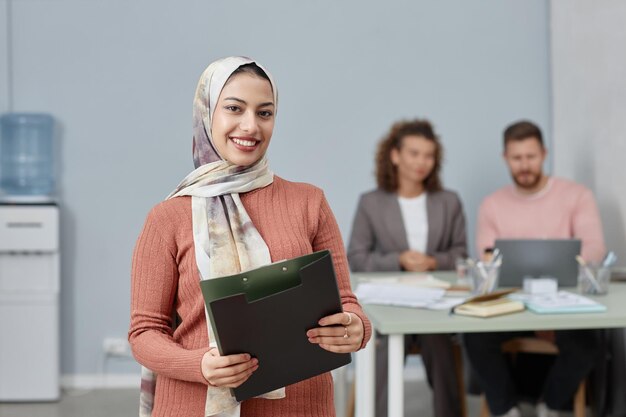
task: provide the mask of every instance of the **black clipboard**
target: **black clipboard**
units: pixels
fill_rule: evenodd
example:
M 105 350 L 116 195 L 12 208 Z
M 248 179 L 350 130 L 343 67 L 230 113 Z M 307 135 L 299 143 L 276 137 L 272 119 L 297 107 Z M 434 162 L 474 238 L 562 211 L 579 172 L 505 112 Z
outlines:
M 335 369 L 351 362 L 351 355 L 329 352 L 308 341 L 305 331 L 319 326 L 318 321 L 323 317 L 343 311 L 330 252 L 325 250 L 268 265 L 235 275 L 200 281 L 202 291 L 221 355 L 248 353 L 259 359 L 259 367 L 244 384 L 232 390 L 236 400 L 242 401 Z

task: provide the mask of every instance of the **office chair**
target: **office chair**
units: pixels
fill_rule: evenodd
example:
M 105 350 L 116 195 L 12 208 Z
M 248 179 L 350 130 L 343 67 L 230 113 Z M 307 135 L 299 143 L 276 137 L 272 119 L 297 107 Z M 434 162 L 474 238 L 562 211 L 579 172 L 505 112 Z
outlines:
M 534 337 L 520 337 L 508 341 L 502 344 L 502 351 L 511 354 L 514 360 L 517 353 L 530 353 L 558 355 L 558 347 L 552 342 L 542 339 Z M 584 378 L 580 383 L 578 388 L 574 396 L 574 400 L 573 409 L 575 417 L 585 417 L 586 411 L 585 393 L 586 389 L 586 382 Z M 484 392 L 481 396 L 481 404 L 480 417 L 489 417 L 490 413 Z

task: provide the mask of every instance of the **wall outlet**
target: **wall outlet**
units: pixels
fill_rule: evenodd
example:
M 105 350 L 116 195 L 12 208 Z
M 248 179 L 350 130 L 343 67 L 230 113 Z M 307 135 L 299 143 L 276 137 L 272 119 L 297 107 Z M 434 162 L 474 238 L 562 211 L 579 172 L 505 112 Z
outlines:
M 132 353 L 129 344 L 127 340 L 122 338 L 105 338 L 103 342 L 103 351 L 106 356 L 125 357 L 131 357 Z

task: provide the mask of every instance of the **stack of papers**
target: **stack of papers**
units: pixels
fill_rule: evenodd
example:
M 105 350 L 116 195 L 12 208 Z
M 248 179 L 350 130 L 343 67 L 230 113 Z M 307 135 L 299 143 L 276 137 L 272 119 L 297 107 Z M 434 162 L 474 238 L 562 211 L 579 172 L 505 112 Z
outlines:
M 551 294 L 513 294 L 510 297 L 523 302 L 528 309 L 536 313 L 545 314 L 574 313 L 603 312 L 607 310 L 606 306 L 588 298 L 580 295 L 565 291 L 561 291 Z
M 380 282 L 367 282 L 359 284 L 355 292 L 360 301 L 366 304 L 391 305 L 406 307 L 415 307 L 433 309 L 448 309 L 464 301 L 464 298 L 444 298 L 445 289 L 441 288 L 430 288 L 407 284 L 387 281 Z

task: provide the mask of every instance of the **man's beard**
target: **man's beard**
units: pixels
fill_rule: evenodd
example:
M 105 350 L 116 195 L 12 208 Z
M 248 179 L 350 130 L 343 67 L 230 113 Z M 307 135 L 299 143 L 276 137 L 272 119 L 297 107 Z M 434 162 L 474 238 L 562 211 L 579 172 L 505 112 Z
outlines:
M 541 182 L 542 176 L 542 172 L 536 173 L 526 171 L 528 172 L 519 173 L 516 175 L 512 175 L 513 180 L 517 186 L 523 189 L 534 189 Z M 526 180 L 523 182 L 517 178 L 523 175 L 527 177 L 530 175 L 530 180 Z

